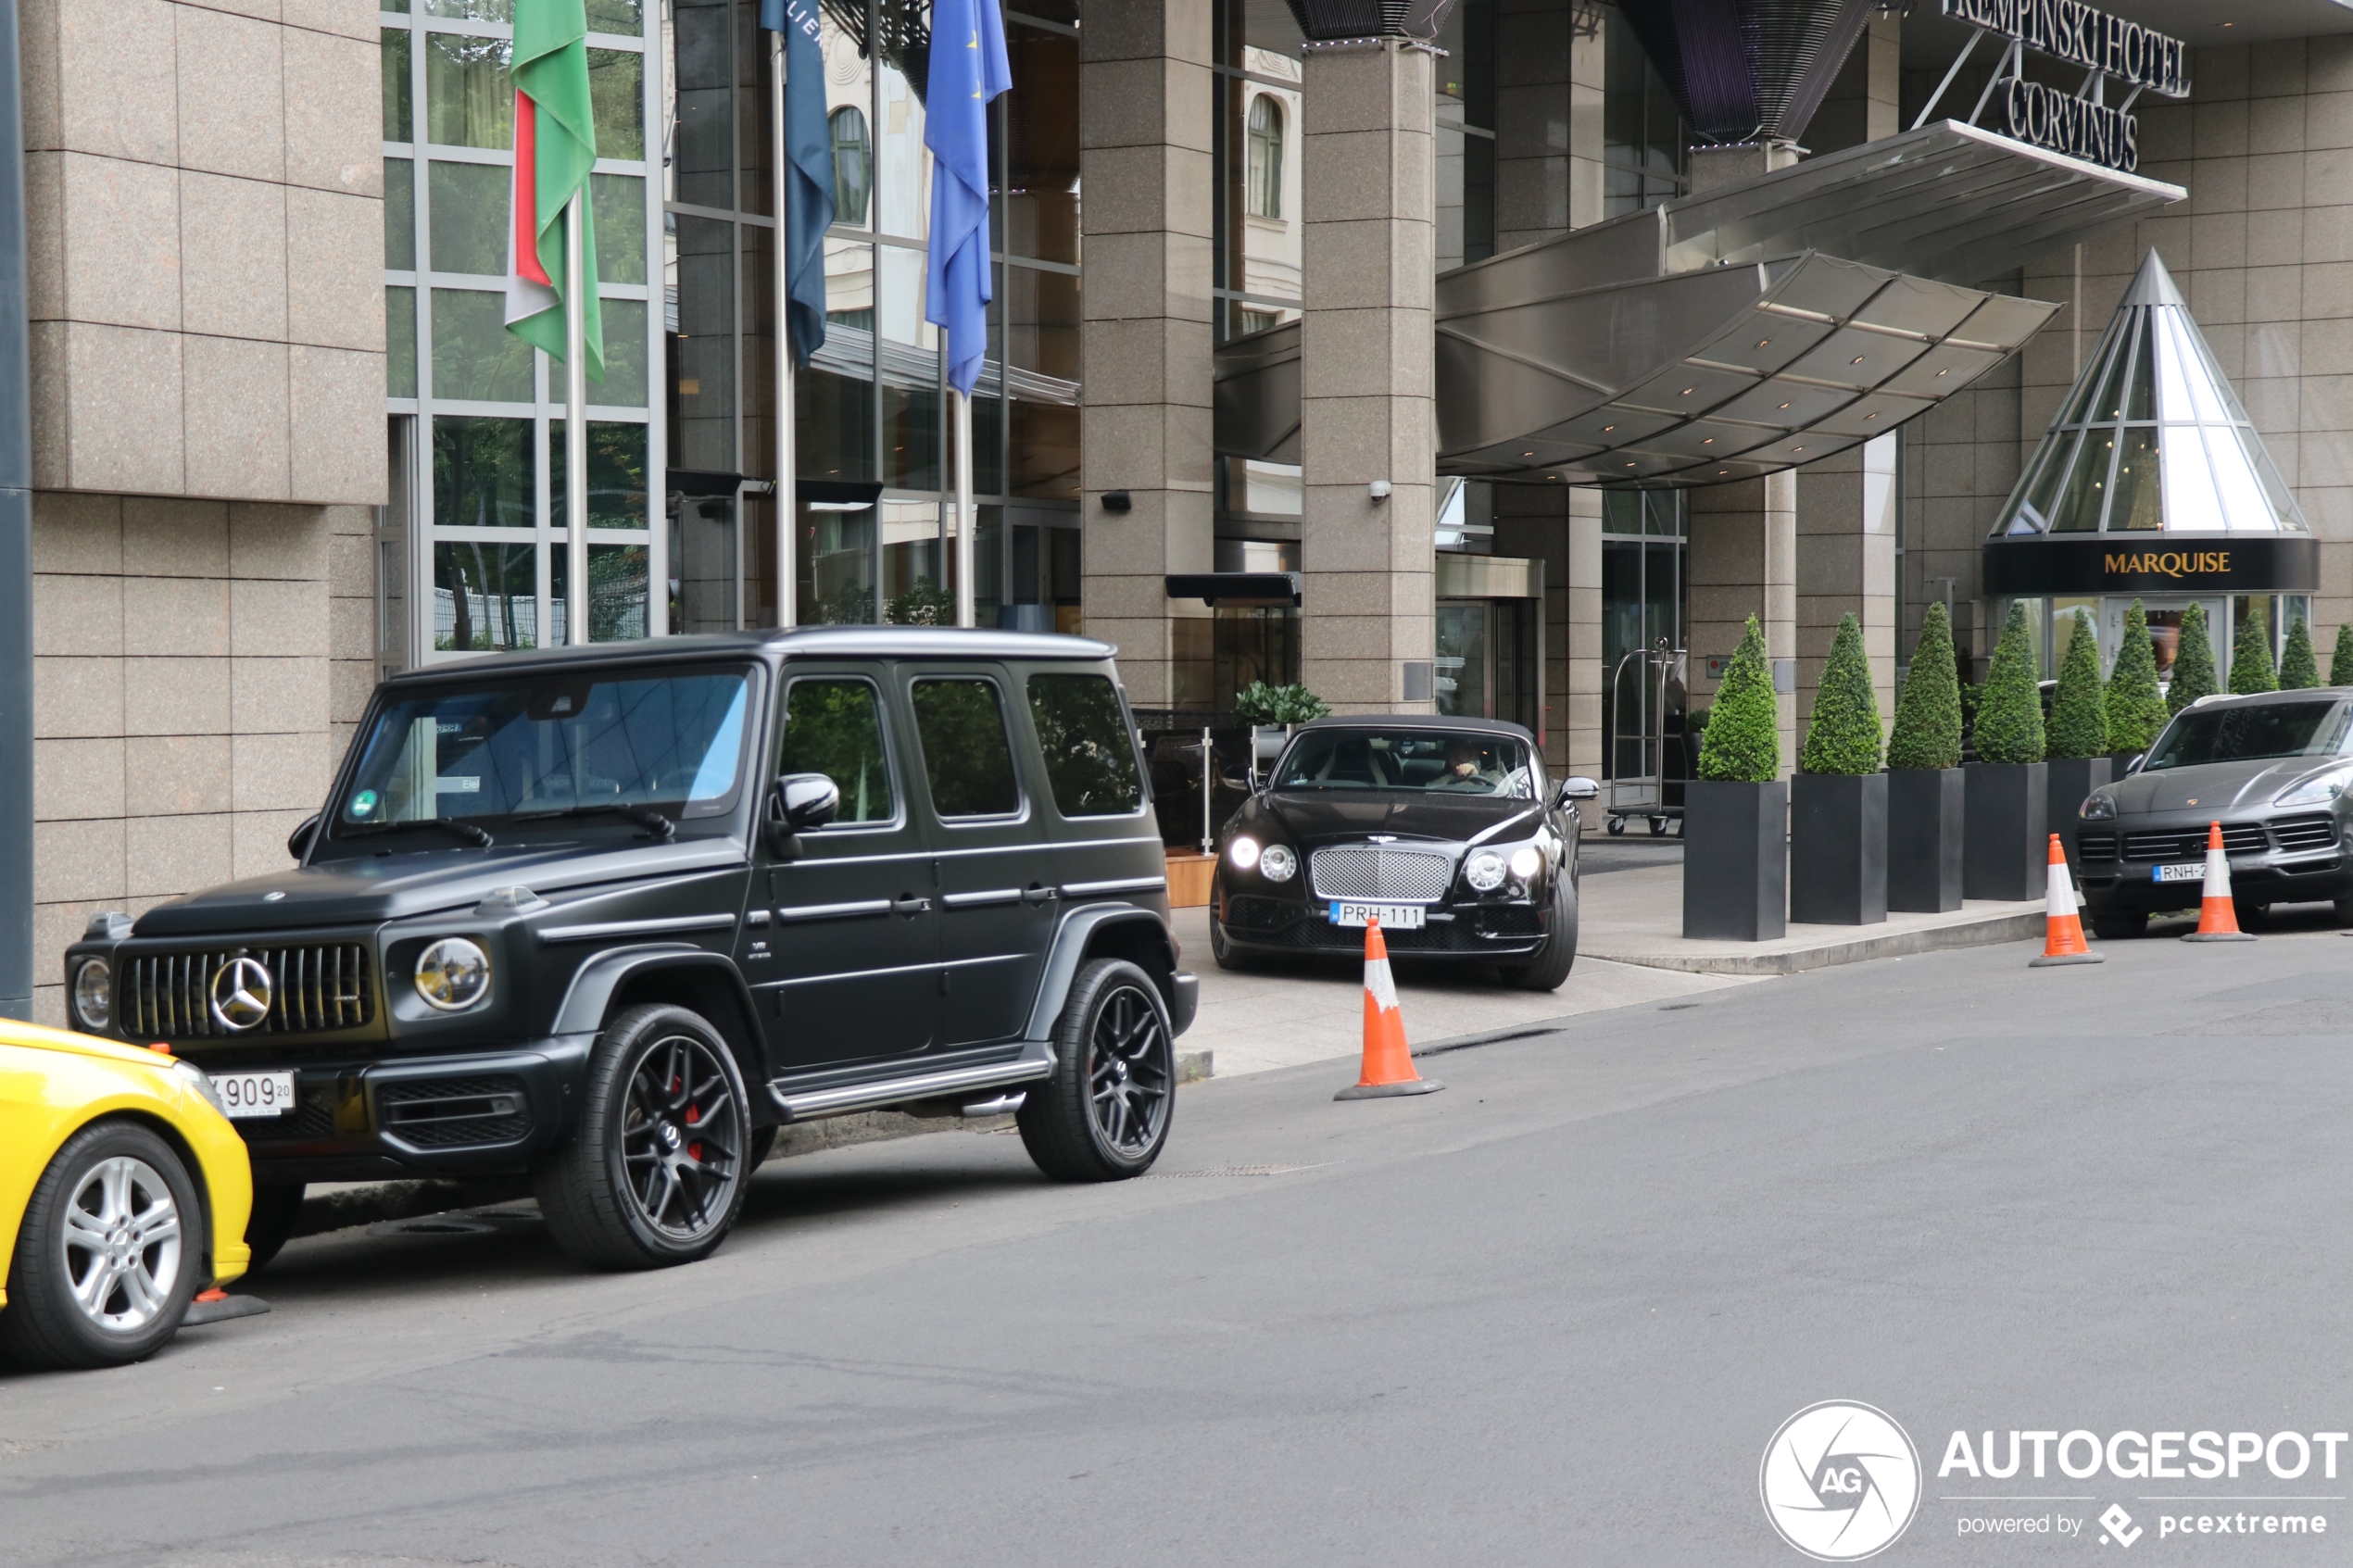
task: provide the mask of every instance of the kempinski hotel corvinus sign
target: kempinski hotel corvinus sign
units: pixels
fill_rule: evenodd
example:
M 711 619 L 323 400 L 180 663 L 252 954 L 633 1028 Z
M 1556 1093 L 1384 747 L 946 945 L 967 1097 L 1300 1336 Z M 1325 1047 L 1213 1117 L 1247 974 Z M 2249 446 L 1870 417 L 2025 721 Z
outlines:
M 2176 99 L 2188 94 L 2187 45 L 2182 41 L 2072 0 L 1941 0 L 1942 14 L 2011 41 L 2007 79 L 1997 78 L 2004 133 L 2020 141 L 2127 173 L 2137 168 L 2137 125 L 2126 108 L 2143 89 Z M 2019 52 L 2028 49 L 2126 83 L 2133 89 L 2120 107 L 2108 107 L 2100 95 L 2070 94 L 2025 79 Z

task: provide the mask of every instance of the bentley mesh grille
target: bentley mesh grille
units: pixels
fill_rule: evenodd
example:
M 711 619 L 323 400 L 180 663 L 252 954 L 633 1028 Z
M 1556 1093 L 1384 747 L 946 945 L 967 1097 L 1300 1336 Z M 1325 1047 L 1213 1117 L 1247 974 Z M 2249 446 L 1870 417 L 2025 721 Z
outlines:
M 1442 900 L 1453 879 L 1453 856 L 1442 850 L 1371 846 L 1319 847 L 1311 856 L 1311 884 L 1319 898 L 1369 901 L 1434 902 Z
M 360 1026 L 371 1022 L 373 1002 L 368 950 L 363 943 L 337 943 L 278 947 L 252 946 L 202 951 L 135 955 L 123 963 L 116 983 L 123 1033 L 135 1040 L 173 1039 L 325 1031 Z M 258 960 L 270 973 L 271 993 L 267 1016 L 252 1030 L 232 1031 L 214 1016 L 210 1004 L 213 977 L 222 965 L 241 956 Z

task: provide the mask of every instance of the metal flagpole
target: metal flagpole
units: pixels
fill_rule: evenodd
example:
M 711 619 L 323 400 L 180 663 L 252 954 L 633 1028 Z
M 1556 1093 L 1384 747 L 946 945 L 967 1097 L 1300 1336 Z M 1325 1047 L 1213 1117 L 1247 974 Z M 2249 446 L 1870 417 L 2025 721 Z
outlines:
M 588 606 L 589 601 L 587 525 L 588 506 L 585 317 L 585 289 L 584 257 L 587 188 L 585 181 L 567 204 L 565 214 L 565 358 L 566 642 L 578 646 L 589 642 Z
M 972 446 L 972 417 L 970 397 L 950 387 L 953 411 L 956 599 L 956 625 L 968 628 L 975 626 L 974 479 Z
M 786 47 L 784 32 L 772 32 L 772 167 L 774 175 L 775 343 L 776 346 L 776 476 L 774 492 L 776 569 L 776 626 L 788 629 L 797 625 L 797 483 L 795 365 L 790 325 L 790 269 L 786 109 Z

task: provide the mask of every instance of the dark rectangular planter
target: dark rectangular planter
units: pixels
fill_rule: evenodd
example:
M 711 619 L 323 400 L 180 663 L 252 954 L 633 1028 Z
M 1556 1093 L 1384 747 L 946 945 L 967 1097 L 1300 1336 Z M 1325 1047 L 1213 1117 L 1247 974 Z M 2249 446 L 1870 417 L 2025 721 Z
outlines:
M 1799 773 L 1791 780 L 1789 920 L 1800 923 L 1855 925 L 1884 922 L 1888 911 L 1888 783 L 1886 774 L 1847 775 Z
M 1952 912 L 1963 904 L 1966 776 L 1962 768 L 1929 770 L 1898 770 L 1888 772 L 1887 908 L 1905 912 Z
M 2116 765 L 2108 756 L 2087 759 L 2047 759 L 2045 765 L 2048 771 L 2046 832 L 2060 835 L 2071 864 L 2080 868 L 2075 832 L 2081 822 L 2077 812 L 2083 799 L 2095 789 L 2112 781 Z
M 1975 762 L 1967 764 L 1964 895 L 1970 899 L 2017 901 L 2042 897 L 2047 886 L 2048 846 L 2047 814 L 2048 797 L 2047 763 L 2008 764 Z
M 1780 780 L 1759 784 L 1694 780 L 1686 784 L 1683 827 L 1683 935 L 1690 939 L 1772 940 L 1785 935 L 1787 916 L 1786 880 L 1788 784 Z

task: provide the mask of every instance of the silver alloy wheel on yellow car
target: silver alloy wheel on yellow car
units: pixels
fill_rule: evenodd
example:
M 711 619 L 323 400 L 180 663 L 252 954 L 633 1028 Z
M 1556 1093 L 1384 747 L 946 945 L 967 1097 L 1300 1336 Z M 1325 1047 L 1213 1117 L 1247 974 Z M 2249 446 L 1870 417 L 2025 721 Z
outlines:
M 169 1302 L 182 1268 L 182 1218 L 161 1173 L 132 1155 L 116 1155 L 87 1168 L 67 1205 L 58 1238 L 62 1262 L 76 1303 L 90 1321 L 110 1333 L 136 1332 L 154 1323 Z
M 120 1365 L 152 1354 L 177 1330 L 201 1281 L 206 1221 L 200 1196 L 178 1153 L 152 1130 L 126 1121 L 104 1121 L 84 1128 L 66 1142 L 50 1162 L 27 1204 L 7 1277 L 7 1308 L 0 1312 L 0 1349 L 22 1363 L 51 1367 Z

